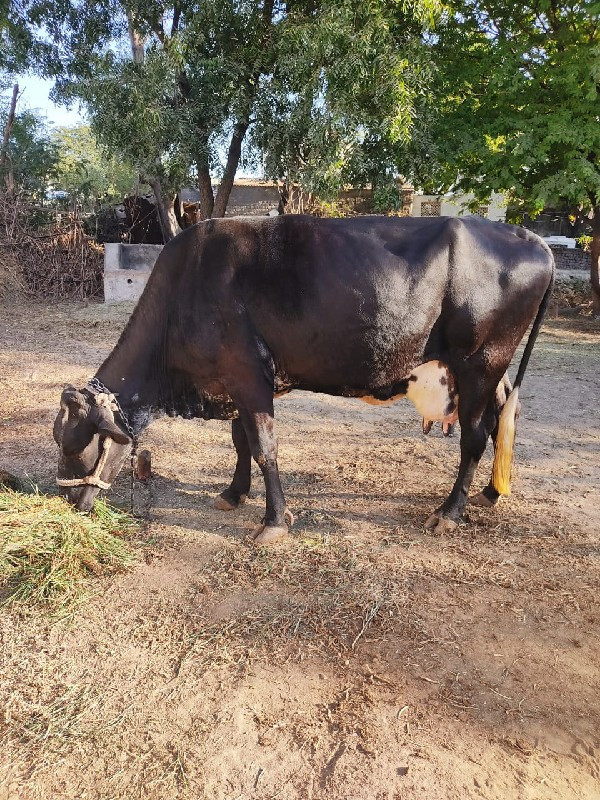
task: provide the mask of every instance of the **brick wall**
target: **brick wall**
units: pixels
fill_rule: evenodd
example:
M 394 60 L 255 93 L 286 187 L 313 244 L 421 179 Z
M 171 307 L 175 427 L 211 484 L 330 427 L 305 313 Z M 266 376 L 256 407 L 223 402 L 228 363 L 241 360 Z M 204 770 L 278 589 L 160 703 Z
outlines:
M 271 211 L 277 211 L 280 199 L 278 189 L 271 185 L 240 184 L 233 185 L 226 213 L 227 216 L 267 216 Z
M 580 270 L 584 270 L 589 271 L 591 258 L 590 253 L 578 248 L 570 249 L 563 246 L 559 246 L 553 245 L 551 249 L 554 255 L 556 265 L 557 269 Z

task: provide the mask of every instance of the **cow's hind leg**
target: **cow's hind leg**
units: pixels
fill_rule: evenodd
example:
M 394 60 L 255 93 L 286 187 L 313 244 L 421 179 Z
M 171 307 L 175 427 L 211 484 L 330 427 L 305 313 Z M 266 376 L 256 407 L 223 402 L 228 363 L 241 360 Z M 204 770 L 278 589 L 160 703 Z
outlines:
M 506 373 L 498 385 L 493 399 L 489 405 L 486 411 L 492 421 L 491 423 L 492 427 L 491 436 L 495 453 L 498 434 L 500 416 L 508 398 L 512 390 L 512 385 Z M 492 478 L 483 490 L 469 499 L 470 504 L 482 507 L 492 507 L 497 505 L 502 496 L 495 487 Z M 517 410 L 517 417 L 520 412 L 520 406 Z
M 491 508 L 499 503 L 501 496 L 494 486 L 492 480 L 490 480 L 486 487 L 480 492 L 469 498 L 469 504 L 476 506 Z M 496 440 L 498 432 L 498 427 L 496 422 L 496 426 L 491 433 L 492 443 L 493 441 L 494 451 L 496 447 Z
M 249 493 L 251 482 L 251 463 L 252 457 L 247 437 L 241 420 L 237 418 L 232 421 L 232 439 L 237 455 L 237 460 L 234 475 L 230 486 L 221 493 L 214 501 L 214 507 L 220 510 L 227 511 L 233 510 L 244 503 Z
M 497 505 L 501 498 L 500 494 L 494 486 L 491 478 L 486 487 L 479 493 L 469 498 L 469 503 L 476 506 L 485 507 L 489 508 Z M 486 410 L 486 414 L 492 429 L 490 434 L 495 452 L 498 433 L 499 419 L 506 397 L 499 405 L 498 398 L 497 394 Z
M 485 450 L 487 440 L 495 425 L 494 418 L 489 412 L 493 383 L 491 387 L 489 377 L 472 375 L 464 376 L 460 386 L 459 417 L 461 429 L 460 448 L 461 455 L 458 476 L 450 494 L 444 502 L 426 521 L 425 527 L 439 533 L 454 529 L 458 524 L 462 517 L 476 468 Z M 469 387 L 462 390 L 462 386 Z

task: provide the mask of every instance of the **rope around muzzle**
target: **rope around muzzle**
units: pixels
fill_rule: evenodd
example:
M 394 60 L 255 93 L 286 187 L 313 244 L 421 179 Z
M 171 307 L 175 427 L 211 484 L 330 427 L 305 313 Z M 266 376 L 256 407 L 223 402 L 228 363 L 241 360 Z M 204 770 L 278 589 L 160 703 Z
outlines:
M 66 479 L 56 478 L 57 485 L 63 487 L 78 487 L 91 485 L 100 489 L 110 489 L 111 484 L 100 479 L 100 476 L 105 466 L 112 443 L 112 439 L 105 437 L 103 443 L 103 449 L 102 454 L 93 473 L 82 478 Z
M 103 438 L 102 453 L 94 471 L 90 475 L 79 478 L 67 479 L 56 477 L 56 484 L 61 487 L 74 487 L 91 486 L 101 489 L 107 490 L 111 488 L 112 483 L 101 480 L 100 476 L 105 466 L 112 443 L 112 439 L 107 436 Z M 117 411 L 122 417 L 133 440 L 132 459 L 135 452 L 137 444 L 130 425 L 114 394 L 96 379 L 91 379 L 88 385 L 96 391 L 94 398 L 96 405 L 105 409 L 114 423 L 114 412 Z

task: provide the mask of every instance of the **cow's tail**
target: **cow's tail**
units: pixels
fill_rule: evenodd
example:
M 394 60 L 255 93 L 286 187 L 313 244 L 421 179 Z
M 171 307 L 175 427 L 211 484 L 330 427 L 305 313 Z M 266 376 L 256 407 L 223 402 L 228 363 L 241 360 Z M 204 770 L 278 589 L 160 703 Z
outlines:
M 498 424 L 498 431 L 495 446 L 495 452 L 492 475 L 492 483 L 498 494 L 506 496 L 510 495 L 510 483 L 513 458 L 517 415 L 519 407 L 519 388 L 523 379 L 533 347 L 537 338 L 544 316 L 548 306 L 554 283 L 554 271 L 553 274 L 540 305 L 529 335 L 518 370 L 513 388 L 502 410 Z

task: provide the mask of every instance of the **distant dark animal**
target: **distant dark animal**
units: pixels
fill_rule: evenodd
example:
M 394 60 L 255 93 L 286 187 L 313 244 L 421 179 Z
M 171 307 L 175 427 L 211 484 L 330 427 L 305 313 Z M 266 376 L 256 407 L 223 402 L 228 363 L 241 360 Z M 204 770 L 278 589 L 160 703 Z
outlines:
M 518 391 L 551 293 L 554 271 L 552 253 L 540 238 L 524 229 L 474 218 L 380 218 L 326 219 L 289 215 L 267 219 L 236 218 L 206 221 L 184 231 L 163 249 L 139 303 L 116 346 L 89 384 L 79 391 L 69 386 L 63 393 L 53 435 L 61 448 L 58 482 L 80 510 L 89 510 L 99 489 L 110 485 L 131 450 L 132 440 L 159 413 L 208 418 L 231 418 L 237 464 L 231 485 L 216 499 L 217 508 L 232 509 L 243 503 L 249 491 L 251 457 L 259 464 L 266 484 L 266 512 L 255 538 L 259 544 L 284 536 L 291 521 L 278 475 L 273 398 L 296 388 L 385 404 L 408 395 L 425 419 L 450 424 L 460 420 L 460 466 L 452 492 L 425 523 L 439 532 L 454 527 L 462 517 L 473 475 L 490 435 L 495 445 L 494 474 L 477 501 L 494 505 L 502 493 L 508 494 Z M 533 324 L 511 392 L 503 376 L 529 324 Z
M 182 202 L 181 207 L 181 219 L 178 220 L 181 228 L 184 229 L 190 227 L 199 221 L 199 207 L 197 203 L 187 202 Z
M 100 244 L 122 241 L 126 234 L 124 206 L 108 207 L 102 209 L 97 213 L 84 219 L 84 230 L 86 234 L 93 237 Z
M 164 244 L 163 234 L 155 203 L 146 197 L 134 195 L 126 198 L 123 202 L 126 227 L 129 242 L 133 244 Z

